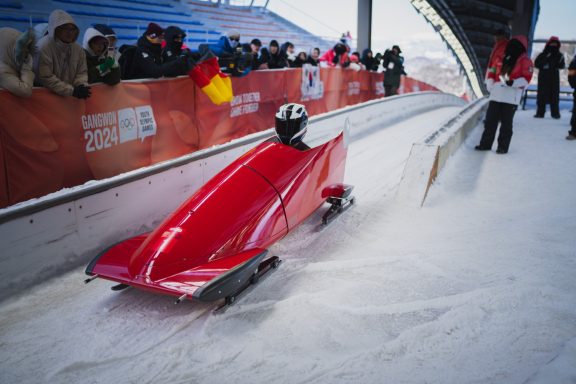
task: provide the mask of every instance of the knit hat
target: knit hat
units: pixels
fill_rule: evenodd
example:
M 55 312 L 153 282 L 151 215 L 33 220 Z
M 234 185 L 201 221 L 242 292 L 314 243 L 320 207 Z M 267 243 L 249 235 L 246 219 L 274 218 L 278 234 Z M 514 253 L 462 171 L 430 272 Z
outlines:
M 239 39 L 240 35 L 240 32 L 237 30 L 232 30 L 228 31 L 226 36 L 229 38 L 234 37 L 238 37 Z
M 145 32 L 145 35 L 149 36 L 150 35 L 160 36 L 164 33 L 164 29 L 157 24 L 152 22 L 150 23 L 149 23 L 147 28 Z

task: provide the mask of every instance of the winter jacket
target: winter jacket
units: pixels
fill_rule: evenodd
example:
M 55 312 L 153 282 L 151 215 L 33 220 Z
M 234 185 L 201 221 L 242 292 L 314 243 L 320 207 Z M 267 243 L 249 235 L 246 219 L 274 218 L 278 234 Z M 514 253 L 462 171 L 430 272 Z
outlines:
M 62 96 L 71 96 L 75 86 L 88 84 L 88 77 L 86 59 L 85 53 L 81 46 L 76 42 L 68 44 L 58 40 L 55 36 L 55 31 L 57 27 L 68 23 L 76 25 L 76 24 L 70 15 L 64 11 L 60 10 L 55 10 L 49 15 L 48 34 L 38 41 L 38 50 L 34 62 L 34 69 L 36 77 L 40 84 L 55 93 Z
M 509 77 L 507 78 L 501 74 L 501 68 L 496 73 L 497 78 L 490 91 L 490 95 L 489 100 L 508 104 L 519 105 L 523 92 L 532 79 L 533 71 L 533 64 L 525 52 L 519 56 Z M 527 47 L 527 40 L 525 36 L 520 35 L 512 37 L 523 45 L 526 50 Z M 512 85 L 510 86 L 506 84 L 505 80 L 512 80 Z
M 319 64 L 319 57 L 317 60 L 313 59 L 310 55 L 307 58 L 306 62 L 307 64 L 311 64 L 313 66 L 318 66 Z
M 236 48 L 239 46 L 238 42 L 232 41 L 226 36 L 221 36 L 218 42 L 214 44 L 209 44 L 208 46 L 209 50 L 213 52 L 217 56 L 228 56 L 232 55 L 236 52 Z
M 368 49 L 365 49 L 362 54 L 361 61 L 361 62 L 365 67 L 366 70 L 372 71 L 376 71 L 378 70 L 379 62 L 376 58 L 374 58 L 372 54 L 372 50 Z M 370 52 L 371 56 L 369 57 L 368 55 Z
M 485 78 L 485 84 L 489 90 L 497 79 L 496 74 L 500 72 L 505 51 L 506 46 L 509 40 L 507 39 L 502 39 L 497 41 L 492 51 L 489 59 L 488 66 Z
M 267 63 L 269 69 L 279 69 L 288 67 L 287 59 L 281 55 L 278 50 L 274 55 L 266 48 L 261 48 L 261 60 L 263 63 Z
M 32 69 L 33 63 L 32 56 L 29 54 L 24 57 L 25 52 L 22 52 L 19 41 L 24 41 L 28 39 L 34 39 L 34 34 L 32 30 L 23 33 L 11 28 L 0 28 L 0 87 L 5 89 L 17 96 L 23 97 L 27 97 L 31 96 L 34 79 L 34 74 Z
M 560 44 L 558 37 L 552 36 L 548 41 L 543 52 L 536 57 L 534 65 L 539 70 L 538 75 L 538 99 L 542 102 L 546 103 L 551 102 L 558 102 L 560 86 L 559 70 L 565 68 L 565 63 L 564 56 L 559 50 L 550 46 L 551 42 L 555 41 Z
M 88 74 L 88 83 L 96 83 L 101 82 L 110 85 L 114 85 L 120 82 L 120 67 L 114 58 L 109 58 L 107 48 L 102 55 L 96 56 L 90 47 L 89 42 L 94 38 L 98 36 L 106 38 L 101 32 L 93 28 L 88 28 L 84 34 L 83 45 L 86 55 Z
M 323 54 L 318 61 L 326 63 L 330 67 L 334 67 L 338 65 L 341 67 L 348 67 L 350 63 L 349 57 L 347 52 L 337 55 L 334 49 L 330 49 Z
M 384 86 L 391 86 L 397 89 L 400 85 L 401 79 L 401 75 L 405 75 L 404 69 L 403 65 L 404 59 L 401 55 L 395 55 L 392 50 L 387 50 L 384 55 L 383 62 L 383 66 L 385 70 L 384 81 Z
M 296 57 L 294 54 L 290 54 L 288 51 L 288 47 L 289 47 L 291 43 L 287 42 L 285 42 L 280 46 L 280 50 L 279 54 L 280 56 L 280 60 L 282 60 L 286 62 L 286 66 L 289 67 L 293 67 Z
M 576 54 L 570 63 L 568 69 L 568 79 L 570 86 L 576 90 Z
M 139 39 L 137 43 L 137 48 L 131 63 L 127 64 L 131 67 L 126 71 L 126 77 L 132 79 L 156 78 L 165 77 L 174 77 L 186 72 L 187 68 L 187 61 L 183 56 L 177 59 L 169 62 L 164 62 L 162 55 L 162 49 L 160 44 L 152 44 L 144 34 Z

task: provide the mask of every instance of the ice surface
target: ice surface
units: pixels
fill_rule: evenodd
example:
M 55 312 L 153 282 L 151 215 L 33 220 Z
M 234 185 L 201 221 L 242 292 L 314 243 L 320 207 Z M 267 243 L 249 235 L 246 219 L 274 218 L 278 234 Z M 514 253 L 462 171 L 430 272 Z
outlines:
M 412 118 L 355 141 L 349 148 L 346 182 L 355 185 L 356 205 L 322 231 L 317 231 L 321 211 L 271 250 L 285 260 L 281 267 L 223 315 L 211 315 L 211 305 L 188 302 L 175 306 L 172 298 L 131 289 L 118 293 L 108 290 L 112 283 L 97 280 L 84 287 L 82 268 L 38 286 L 0 305 L 0 383 L 493 383 L 575 383 L 576 371 L 576 202 L 576 143 L 565 140 L 570 114 L 564 110 L 562 120 L 532 119 L 533 111 L 519 111 L 515 119 L 515 132 L 508 155 L 474 151 L 482 129 L 477 127 L 439 175 L 422 209 L 402 207 L 393 197 L 412 144 L 440 126 L 458 108 L 443 108 Z

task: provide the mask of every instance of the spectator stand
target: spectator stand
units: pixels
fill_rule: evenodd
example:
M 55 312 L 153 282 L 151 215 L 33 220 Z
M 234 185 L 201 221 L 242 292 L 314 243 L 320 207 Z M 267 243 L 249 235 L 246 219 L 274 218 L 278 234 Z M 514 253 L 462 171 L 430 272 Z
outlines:
M 171 25 L 177 25 L 187 33 L 186 44 L 193 47 L 201 43 L 212 43 L 218 40 L 220 32 L 205 28 L 204 24 L 193 15 L 188 8 L 178 2 L 169 0 L 161 0 L 153 2 L 144 0 L 51 0 L 47 1 L 21 0 L 13 0 L 0 3 L 0 22 L 2 26 L 8 26 L 20 30 L 41 23 L 48 22 L 48 15 L 55 9 L 63 9 L 72 15 L 81 30 L 80 41 L 85 30 L 92 25 L 100 23 L 110 25 L 116 32 L 118 36 L 118 45 L 127 44 L 134 44 L 141 35 L 149 22 L 155 22 L 164 27 Z
M 319 38 L 278 15 L 261 6 L 235 6 L 215 3 L 204 1 L 190 0 L 185 3 L 197 20 L 202 20 L 207 28 L 219 31 L 223 34 L 230 30 L 239 30 L 241 37 L 241 42 L 246 43 L 257 37 L 266 47 L 272 39 L 276 40 L 281 44 L 290 40 L 295 46 L 297 51 L 308 51 L 314 47 L 319 47 L 323 52 L 333 46 L 333 42 Z

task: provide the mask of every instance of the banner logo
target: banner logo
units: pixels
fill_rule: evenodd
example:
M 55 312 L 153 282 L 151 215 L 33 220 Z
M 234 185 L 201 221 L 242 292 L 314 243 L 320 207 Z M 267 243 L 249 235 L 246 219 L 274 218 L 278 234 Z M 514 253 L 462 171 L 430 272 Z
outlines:
M 302 67 L 302 75 L 301 92 L 302 94 L 301 101 L 315 100 L 323 98 L 324 93 L 324 85 L 320 78 L 320 67 L 309 64 L 304 64 Z
M 230 103 L 231 107 L 230 113 L 230 117 L 237 117 L 239 116 L 258 112 L 259 108 L 260 96 L 260 92 L 252 92 L 236 95 Z
M 360 82 L 356 81 L 354 81 L 348 83 L 348 94 L 349 96 L 354 95 L 359 95 L 360 93 L 361 87 Z
M 142 141 L 147 137 L 156 135 L 157 127 L 152 108 L 150 105 L 125 108 L 115 111 L 83 115 L 81 118 L 82 126 L 84 130 L 85 148 L 85 152 L 92 152 L 110 148 L 122 143 L 139 139 Z

